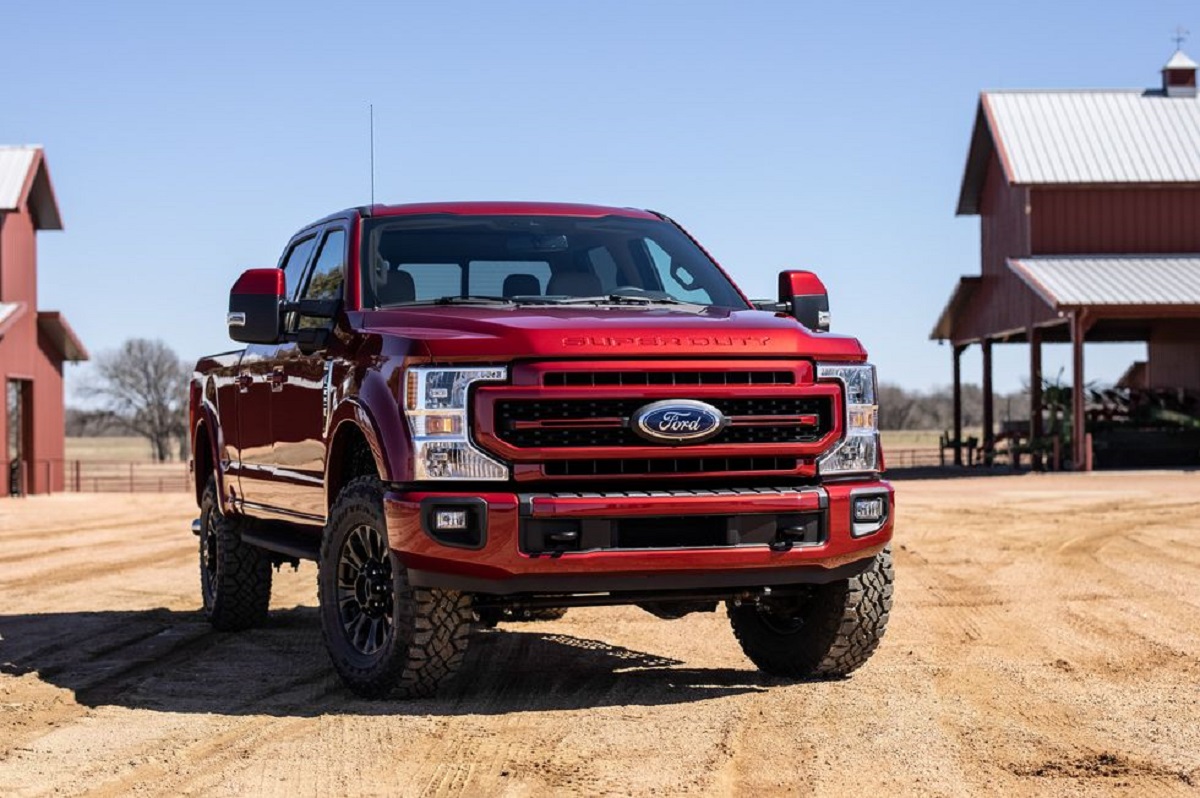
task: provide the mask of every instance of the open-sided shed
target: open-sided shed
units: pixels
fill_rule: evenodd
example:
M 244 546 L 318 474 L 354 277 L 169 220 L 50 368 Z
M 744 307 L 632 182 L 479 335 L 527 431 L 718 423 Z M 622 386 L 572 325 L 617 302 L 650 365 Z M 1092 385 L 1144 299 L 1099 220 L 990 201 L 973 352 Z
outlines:
M 1148 388 L 1181 388 L 1200 392 L 1200 105 L 1196 84 L 1197 63 L 1178 51 L 1162 70 L 1162 88 L 1149 90 L 987 91 L 980 96 L 957 212 L 981 217 L 981 274 L 961 277 L 930 336 L 952 342 L 955 395 L 955 438 L 961 440 L 960 357 L 970 344 L 982 347 L 985 452 L 994 449 L 991 346 L 996 343 L 1030 343 L 1031 438 L 1042 438 L 1042 342 L 1072 343 L 1072 458 L 1077 468 L 1085 464 L 1084 341 L 1127 341 L 1148 343 L 1148 362 L 1142 377 Z

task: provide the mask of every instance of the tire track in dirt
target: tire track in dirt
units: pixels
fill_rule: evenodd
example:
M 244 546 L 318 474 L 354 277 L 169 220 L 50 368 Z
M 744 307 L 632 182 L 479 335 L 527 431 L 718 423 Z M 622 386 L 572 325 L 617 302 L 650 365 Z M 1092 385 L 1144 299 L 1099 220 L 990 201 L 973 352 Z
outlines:
M 1200 478 L 1177 476 L 1062 477 L 901 483 L 895 608 L 888 636 L 873 661 L 842 683 L 789 684 L 756 675 L 737 648 L 720 613 L 661 623 L 633 609 L 582 610 L 546 624 L 509 624 L 475 639 L 464 676 L 432 700 L 367 703 L 351 696 L 330 671 L 312 606 L 311 574 L 277 576 L 272 617 L 264 628 L 243 634 L 210 633 L 199 620 L 194 540 L 185 527 L 191 497 L 163 498 L 162 521 L 144 522 L 154 504 L 98 496 L 92 509 L 73 501 L 55 521 L 52 501 L 0 508 L 0 551 L 18 561 L 0 564 L 8 615 L 0 617 L 0 793 L 193 794 L 389 794 L 444 796 L 492 794 L 889 794 L 1194 795 L 1200 774 L 1200 707 L 1190 698 L 1200 676 L 1200 634 L 1193 621 L 1200 602 L 1200 504 L 1178 497 L 1199 494 Z M 49 573 L 11 535 L 37 541 L 24 519 L 37 517 L 68 576 L 15 588 L 8 580 Z M 125 512 L 128 527 L 112 526 Z
M 184 560 L 184 553 L 177 541 L 167 541 L 160 547 L 148 550 L 139 545 L 137 556 L 121 557 L 118 550 L 104 550 L 105 554 L 115 555 L 110 558 L 98 559 L 88 556 L 82 557 L 83 561 L 65 566 L 55 562 L 44 562 L 32 573 L 17 578 L 5 579 L 3 590 L 19 593 L 27 591 L 31 588 L 69 585 L 74 586 L 91 581 L 110 578 L 115 575 L 143 569 L 149 566 L 169 566 L 173 560 Z

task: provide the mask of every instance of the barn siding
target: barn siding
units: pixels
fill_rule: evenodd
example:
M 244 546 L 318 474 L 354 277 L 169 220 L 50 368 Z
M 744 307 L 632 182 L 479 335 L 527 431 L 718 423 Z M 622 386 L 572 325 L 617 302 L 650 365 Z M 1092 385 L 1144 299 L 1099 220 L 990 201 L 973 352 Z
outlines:
M 1161 320 L 1155 323 L 1150 334 L 1148 345 L 1147 386 L 1153 388 L 1184 388 L 1200 392 L 1200 320 L 1185 319 L 1181 320 Z
M 1087 189 L 1031 189 L 1031 246 L 1033 255 L 1070 254 L 1142 254 L 1200 252 L 1200 188 L 1135 188 L 1113 189 Z
M 1017 276 L 1007 267 L 1007 259 L 1031 255 L 1029 217 L 1026 211 L 1028 188 L 1009 186 L 998 158 L 993 154 L 987 171 L 980 203 L 982 279 L 966 310 L 959 314 L 951 337 L 955 343 L 964 343 L 1054 320 L 1058 315 Z
M 25 314 L 0 340 L 0 446 L 0 461 L 7 461 L 7 412 L 5 404 L 8 378 L 32 380 L 32 397 L 25 411 L 32 414 L 33 437 L 28 443 L 27 457 L 37 465 L 30 474 L 26 488 L 31 494 L 63 490 L 64 426 L 62 356 L 38 329 L 36 298 L 36 229 L 28 208 L 22 207 L 19 211 L 0 214 L 0 271 L 3 281 L 3 300 L 26 302 Z M 0 472 L 0 497 L 8 494 L 7 468 Z

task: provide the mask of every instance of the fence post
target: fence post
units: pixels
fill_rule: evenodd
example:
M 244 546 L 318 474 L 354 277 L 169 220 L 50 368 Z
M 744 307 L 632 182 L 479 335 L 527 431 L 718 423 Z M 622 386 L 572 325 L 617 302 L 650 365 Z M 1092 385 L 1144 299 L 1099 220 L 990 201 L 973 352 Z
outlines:
M 74 463 L 74 480 L 75 492 L 78 493 L 82 492 L 81 481 L 81 462 L 78 458 Z
M 129 465 L 129 490 L 132 494 L 134 491 L 134 463 L 130 462 Z

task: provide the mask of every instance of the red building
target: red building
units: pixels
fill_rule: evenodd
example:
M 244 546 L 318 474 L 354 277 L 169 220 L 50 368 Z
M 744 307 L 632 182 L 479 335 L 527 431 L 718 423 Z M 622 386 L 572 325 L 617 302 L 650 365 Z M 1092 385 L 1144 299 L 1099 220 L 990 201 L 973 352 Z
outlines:
M 982 273 L 961 278 L 930 337 L 952 342 L 956 411 L 956 439 L 961 440 L 960 356 L 970 344 L 982 347 L 985 451 L 993 449 L 992 345 L 1024 341 L 1030 345 L 1031 437 L 1042 438 L 1041 343 L 1072 342 L 1072 458 L 1077 468 L 1086 463 L 1084 342 L 1147 342 L 1148 362 L 1136 372 L 1144 387 L 1200 391 L 1200 101 L 1197 97 L 1197 64 L 1178 51 L 1162 70 L 1162 87 L 1150 90 L 1056 91 L 988 91 L 980 95 L 957 212 L 981 217 Z
M 63 488 L 64 430 L 63 362 L 87 360 L 87 352 L 60 312 L 37 310 L 37 233 L 41 230 L 61 230 L 62 225 L 43 151 L 38 147 L 0 147 L 0 384 L 4 389 L 5 407 L 0 416 L 0 439 L 4 447 L 4 467 L 0 475 L 0 497 L 20 493 L 46 493 Z

